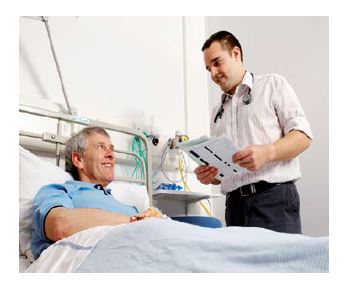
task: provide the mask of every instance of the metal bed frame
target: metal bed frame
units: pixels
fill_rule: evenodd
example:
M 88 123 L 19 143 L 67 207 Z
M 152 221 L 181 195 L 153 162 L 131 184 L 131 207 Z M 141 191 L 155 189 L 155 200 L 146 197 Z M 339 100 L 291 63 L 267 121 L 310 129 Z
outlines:
M 144 175 L 145 179 L 141 180 L 137 179 L 122 177 L 116 177 L 116 180 L 146 184 L 150 207 L 153 205 L 152 194 L 152 156 L 150 147 L 148 140 L 140 130 L 135 130 L 128 128 L 117 126 L 112 124 L 94 120 L 80 116 L 66 114 L 64 113 L 41 109 L 24 105 L 19 105 L 19 112 L 25 113 L 38 116 L 55 119 L 57 120 L 57 127 L 56 134 L 45 132 L 41 134 L 33 133 L 25 131 L 19 131 L 19 136 L 41 139 L 42 141 L 55 144 L 56 165 L 59 166 L 61 151 L 61 146 L 64 145 L 67 138 L 61 135 L 62 120 L 63 121 L 73 124 L 77 124 L 87 126 L 94 126 L 101 127 L 107 130 L 115 132 L 138 137 L 143 143 L 146 149 L 147 163 L 145 164 L 141 157 L 136 154 L 129 151 L 114 149 L 116 153 L 124 154 L 134 156 L 140 163 L 144 169 Z

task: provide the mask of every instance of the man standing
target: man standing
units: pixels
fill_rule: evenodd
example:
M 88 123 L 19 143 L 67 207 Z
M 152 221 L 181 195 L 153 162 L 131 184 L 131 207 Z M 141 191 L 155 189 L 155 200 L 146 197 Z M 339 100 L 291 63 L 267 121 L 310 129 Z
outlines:
M 243 52 L 240 44 L 234 35 L 226 31 L 219 31 L 211 36 L 204 44 L 202 48 L 206 68 L 211 74 L 212 80 L 220 87 L 223 92 L 220 103 L 213 110 L 211 121 L 211 135 L 219 136 L 225 134 L 240 150 L 232 156 L 232 161 L 247 169 L 243 173 L 234 175 L 221 182 L 215 178 L 217 171 L 216 167 L 200 166 L 195 169 L 198 180 L 204 184 L 221 184 L 221 190 L 226 196 L 226 206 L 225 217 L 227 226 L 251 226 L 262 227 L 281 232 L 296 233 L 301 233 L 300 208 L 299 197 L 294 181 L 301 177 L 299 162 L 297 156 L 310 146 L 312 136 L 311 129 L 294 91 L 284 78 L 278 74 L 256 75 L 245 70 L 243 63 Z

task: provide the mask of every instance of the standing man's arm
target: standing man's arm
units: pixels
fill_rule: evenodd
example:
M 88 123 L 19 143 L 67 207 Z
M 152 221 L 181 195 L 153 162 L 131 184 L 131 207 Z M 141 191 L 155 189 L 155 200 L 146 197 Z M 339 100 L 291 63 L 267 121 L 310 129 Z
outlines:
M 234 154 L 232 157 L 233 162 L 251 171 L 256 171 L 263 167 L 267 163 L 273 161 L 284 161 L 292 159 L 301 153 L 309 147 L 311 143 L 311 139 L 301 131 L 293 130 L 277 141 L 273 144 L 259 145 L 252 145 Z M 213 167 L 203 165 L 196 168 L 194 172 L 201 183 L 206 185 L 211 184 L 217 185 L 221 183 L 219 180 L 215 179 L 218 169 Z
M 294 158 L 310 146 L 312 135 L 310 127 L 299 101 L 293 89 L 283 76 L 275 76 L 275 92 L 271 97 L 271 101 L 274 107 L 279 124 L 282 129 L 284 136 L 273 143 L 262 145 L 251 145 L 233 155 L 233 162 L 251 171 L 256 171 L 262 167 L 267 163 L 273 161 L 286 161 Z
M 234 154 L 232 158 L 233 162 L 251 171 L 256 171 L 262 167 L 267 163 L 273 161 L 284 161 L 289 160 L 295 157 L 309 147 L 311 143 L 311 139 L 307 135 L 300 131 L 293 130 L 277 141 L 271 144 L 263 145 L 252 145 Z

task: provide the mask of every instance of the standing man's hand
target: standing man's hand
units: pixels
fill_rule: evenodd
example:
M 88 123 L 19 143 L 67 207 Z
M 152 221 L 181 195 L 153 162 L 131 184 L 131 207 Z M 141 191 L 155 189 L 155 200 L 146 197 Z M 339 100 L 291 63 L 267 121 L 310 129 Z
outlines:
M 249 146 L 246 148 L 236 153 L 232 156 L 232 161 L 237 164 L 241 167 L 243 167 L 249 170 L 250 171 L 257 171 L 267 163 L 271 161 L 275 158 L 275 149 L 273 145 L 269 145 L 255 145 Z
M 217 176 L 218 169 L 214 167 L 211 167 L 206 165 L 202 165 L 198 167 L 194 170 L 194 171 L 197 177 L 197 178 L 201 183 L 206 185 L 211 184 L 215 184 L 217 185 L 221 183 L 219 180 L 215 179 L 216 174 Z

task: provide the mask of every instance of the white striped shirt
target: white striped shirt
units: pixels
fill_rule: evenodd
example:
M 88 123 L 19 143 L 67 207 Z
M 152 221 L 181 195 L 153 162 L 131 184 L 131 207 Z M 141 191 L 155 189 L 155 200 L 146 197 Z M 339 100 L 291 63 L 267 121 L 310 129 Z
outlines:
M 211 120 L 211 136 L 218 136 L 225 135 L 236 145 L 239 150 L 243 149 L 250 145 L 269 144 L 274 143 L 290 131 L 295 130 L 304 132 L 309 138 L 313 138 L 309 123 L 306 118 L 301 106 L 295 93 L 284 77 L 276 74 L 271 74 L 254 76 L 250 73 L 246 72 L 241 83 L 235 90 L 235 94 L 229 97 L 224 105 L 224 111 L 221 119 L 214 123 L 214 119 L 221 104 L 218 104 L 213 110 Z M 276 182 L 280 183 L 299 179 L 301 175 L 298 156 L 294 158 L 286 161 L 274 161 L 268 163 L 257 171 L 253 172 L 247 170 L 243 173 L 234 175 L 222 181 L 221 186 L 221 190 L 224 194 L 244 185 L 257 182 L 263 180 L 271 183 Z M 252 99 L 250 104 L 244 104 L 242 98 L 251 88 L 251 95 Z

